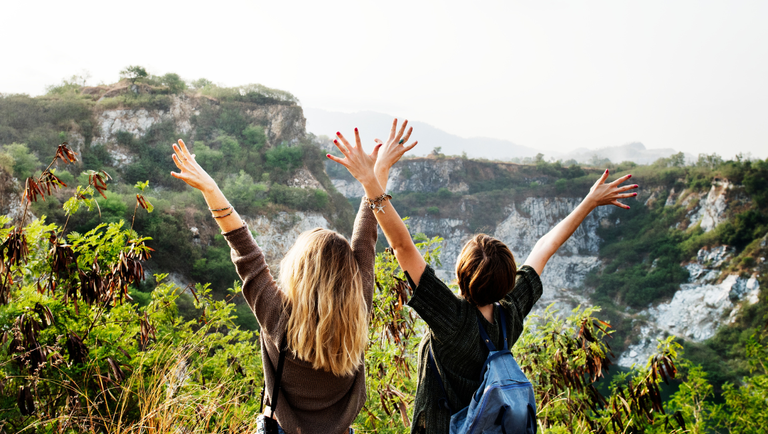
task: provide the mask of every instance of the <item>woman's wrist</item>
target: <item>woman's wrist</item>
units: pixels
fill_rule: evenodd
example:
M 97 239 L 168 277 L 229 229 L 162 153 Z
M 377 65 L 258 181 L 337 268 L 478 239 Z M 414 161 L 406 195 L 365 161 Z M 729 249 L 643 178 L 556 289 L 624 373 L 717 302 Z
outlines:
M 386 189 L 390 168 L 389 167 L 383 168 L 376 167 L 374 170 L 374 173 L 377 180 L 382 188 Z

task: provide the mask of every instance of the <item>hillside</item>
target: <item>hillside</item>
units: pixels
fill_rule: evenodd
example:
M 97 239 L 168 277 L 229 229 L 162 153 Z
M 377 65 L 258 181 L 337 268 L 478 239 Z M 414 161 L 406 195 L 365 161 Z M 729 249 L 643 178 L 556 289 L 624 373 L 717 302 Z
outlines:
M 55 88 L 46 96 L 31 98 L 24 95 L 11 95 L 0 98 L 0 142 L 7 161 L 0 204 L 2 214 L 13 213 L 18 200 L 20 182 L 49 158 L 57 143 L 65 141 L 83 157 L 75 166 L 59 166 L 57 174 L 66 184 L 73 185 L 83 169 L 104 170 L 112 177 L 106 199 L 100 199 L 101 219 L 83 211 L 74 215 L 67 224 L 82 233 L 101 221 L 130 220 L 133 213 L 133 184 L 149 180 L 148 197 L 155 206 L 153 214 L 136 216 L 135 229 L 153 238 L 160 247 L 149 264 L 154 271 L 169 271 L 182 282 L 207 279 L 222 291 L 237 278 L 229 260 L 228 250 L 214 222 L 209 219 L 201 195 L 169 175 L 174 168 L 170 145 L 180 138 L 184 139 L 258 235 L 270 261 L 278 259 L 299 233 L 311 227 L 322 226 L 350 234 L 354 210 L 344 198 L 335 192 L 322 167 L 324 156 L 305 134 L 303 112 L 290 94 L 256 85 L 237 88 L 222 88 L 209 84 L 193 89 L 174 89 L 162 84 L 132 83 L 124 80 L 111 86 Z M 53 199 L 35 205 L 33 212 L 61 223 L 65 220 L 61 205 L 73 192 L 63 188 Z M 186 260 L 178 261 L 180 252 Z
M 17 217 L 21 181 L 50 158 L 57 144 L 66 140 L 83 158 L 74 166 L 59 165 L 56 174 L 70 186 L 83 179 L 83 169 L 105 170 L 112 178 L 105 197 L 98 200 L 101 215 L 80 211 L 67 220 L 60 206 L 74 193 L 67 187 L 32 208 L 33 213 L 83 233 L 102 222 L 132 221 L 137 182 L 149 181 L 148 199 L 156 206 L 153 214 L 138 213 L 134 228 L 153 239 L 148 244 L 156 250 L 148 264 L 152 272 L 168 272 L 181 287 L 191 282 L 210 282 L 219 298 L 236 278 L 227 248 L 199 195 L 171 176 L 170 143 L 183 137 L 246 220 L 273 267 L 302 230 L 322 226 L 349 235 L 360 188 L 342 167 L 328 163 L 323 154 L 329 147 L 307 132 L 302 108 L 291 94 L 255 85 L 225 89 L 203 81 L 188 85 L 171 74 L 134 82 L 128 78 L 109 86 L 85 87 L 64 83 L 43 96 L 5 95 L 0 98 L 0 213 Z M 687 356 L 706 368 L 719 386 L 747 374 L 744 351 L 749 332 L 757 326 L 767 309 L 761 289 L 766 287 L 768 161 L 722 161 L 716 156 L 703 156 L 691 166 L 675 155 L 648 166 L 610 164 L 613 178 L 629 172 L 642 188 L 630 211 L 602 208 L 592 215 L 552 260 L 543 274 L 546 294 L 536 307 L 539 314 L 550 302 L 564 310 L 580 305 L 599 305 L 616 330 L 612 346 L 620 365 L 627 367 L 644 360 L 659 339 L 672 334 L 685 343 Z M 444 237 L 439 274 L 448 280 L 461 246 L 473 233 L 486 232 L 509 244 L 521 264 L 537 239 L 577 205 L 603 168 L 568 166 L 539 160 L 527 165 L 448 157 L 438 152 L 426 157 L 403 159 L 392 171 L 388 187 L 401 214 L 408 217 L 412 232 Z M 254 321 L 248 312 L 239 320 L 253 328 Z M 428 142 L 418 146 L 433 149 Z
M 680 154 L 647 166 L 609 164 L 613 178 L 632 172 L 632 180 L 641 186 L 638 197 L 628 201 L 631 210 L 604 207 L 595 211 L 551 260 L 542 274 L 546 293 L 533 310 L 540 315 L 551 302 L 564 312 L 580 305 L 599 305 L 616 329 L 612 346 L 621 367 L 643 364 L 655 349 L 658 340 L 671 335 L 680 338 L 694 362 L 705 364 L 718 386 L 747 374 L 744 352 L 746 330 L 759 325 L 763 314 L 768 311 L 760 291 L 768 282 L 764 276 L 768 251 L 768 221 L 766 217 L 768 161 L 720 161 L 717 156 L 701 156 L 695 165 L 686 166 Z M 463 244 L 476 232 L 486 232 L 504 241 L 522 263 L 538 239 L 576 207 L 601 170 L 539 161 L 535 166 L 436 156 L 403 160 L 392 170 L 387 188 L 401 213 L 410 216 L 410 230 L 444 238 L 439 274 L 448 281 L 454 278 L 453 267 Z M 327 163 L 326 168 L 337 190 L 352 200 L 363 192 L 345 171 Z M 728 354 L 727 364 L 719 355 Z

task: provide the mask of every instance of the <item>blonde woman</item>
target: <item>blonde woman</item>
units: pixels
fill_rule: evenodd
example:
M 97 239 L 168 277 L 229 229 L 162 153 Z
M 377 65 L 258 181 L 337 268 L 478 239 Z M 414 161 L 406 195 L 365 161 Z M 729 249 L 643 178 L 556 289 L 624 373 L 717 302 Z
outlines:
M 280 264 L 279 283 L 274 281 L 263 254 L 243 221 L 224 196 L 214 181 L 196 161 L 183 142 L 179 140 L 172 157 L 180 172 L 171 175 L 200 190 L 231 248 L 231 257 L 243 282 L 243 295 L 256 316 L 261 328 L 261 348 L 265 378 L 268 425 L 278 432 L 297 434 L 325 433 L 338 434 L 352 432 L 350 426 L 366 400 L 364 359 L 374 283 L 374 266 L 377 231 L 376 220 L 366 201 L 362 201 L 354 225 L 351 243 L 334 231 L 319 228 L 301 234 Z M 389 168 L 405 153 L 396 151 L 379 156 L 377 147 L 366 157 L 372 168 L 378 159 L 387 165 L 379 182 L 386 183 Z

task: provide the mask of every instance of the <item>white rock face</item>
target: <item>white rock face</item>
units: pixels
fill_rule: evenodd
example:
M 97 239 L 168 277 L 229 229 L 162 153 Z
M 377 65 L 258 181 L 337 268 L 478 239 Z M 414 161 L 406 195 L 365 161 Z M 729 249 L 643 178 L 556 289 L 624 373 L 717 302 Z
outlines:
M 641 328 L 641 337 L 638 343 L 629 347 L 620 357 L 618 364 L 624 367 L 630 367 L 634 364 L 644 364 L 656 348 L 657 337 L 665 335 L 674 335 L 697 342 L 713 337 L 721 325 L 732 323 L 744 303 L 757 303 L 760 290 L 756 274 L 746 279 L 734 274 L 729 275 L 719 283 L 712 283 L 719 279 L 721 272 L 707 267 L 721 265 L 733 251 L 725 245 L 711 250 L 700 249 L 697 262 L 686 266 L 690 273 L 690 283 L 683 284 L 670 301 L 643 310 L 637 313 L 648 318 L 648 323 Z
M 100 136 L 103 138 L 111 138 L 120 131 L 128 132 L 135 136 L 139 136 L 144 135 L 151 126 L 163 119 L 165 112 L 159 111 L 153 111 L 151 114 L 147 109 L 129 110 L 105 110 L 99 115 L 98 120 L 100 127 Z
M 705 232 L 709 232 L 726 219 L 726 211 L 727 207 L 726 196 L 727 191 L 734 187 L 727 180 L 720 182 L 714 182 L 709 192 L 699 203 L 699 207 L 695 214 L 691 217 L 691 227 L 700 221 L 700 226 Z
M 469 191 L 469 186 L 456 174 L 464 172 L 464 161 L 459 159 L 449 159 L 441 160 L 418 158 L 419 159 L 400 160 L 390 171 L 386 190 L 393 194 L 409 191 L 415 191 L 429 193 L 434 193 L 442 188 L 446 188 L 453 193 L 464 193 Z M 338 179 L 331 179 L 335 187 L 341 194 L 348 198 L 358 198 L 364 196 L 364 190 L 357 180 Z
M 243 217 L 251 231 L 255 233 L 255 238 L 263 252 L 274 276 L 276 276 L 279 268 L 279 263 L 301 233 L 319 227 L 326 229 L 332 229 L 330 224 L 321 214 L 300 212 L 292 213 L 280 212 L 276 218 L 271 219 L 261 216 L 255 218 Z
M 602 219 L 610 213 L 610 209 L 602 207 L 591 214 L 574 234 L 549 261 L 542 276 L 544 287 L 544 294 L 535 307 L 537 311 L 542 310 L 552 303 L 556 303 L 556 307 L 562 311 L 570 310 L 579 304 L 588 305 L 588 300 L 580 289 L 586 274 L 599 264 L 598 253 L 600 239 L 595 232 Z M 522 265 L 537 241 L 575 208 L 580 203 L 580 199 L 572 198 L 526 198 L 523 202 L 507 208 L 508 217 L 500 223 L 490 235 L 499 239 L 510 247 L 519 265 Z M 463 246 L 474 235 L 469 229 L 469 222 L 461 219 L 422 217 L 413 217 L 407 222 L 412 233 L 424 233 L 430 236 L 438 235 L 444 238 L 441 254 L 442 265 L 436 268 L 437 275 L 446 282 L 455 281 L 455 264 Z
M 309 170 L 302 166 L 293 176 L 293 178 L 288 180 L 287 185 L 293 187 L 305 189 L 306 188 L 325 190 L 320 183 L 312 174 Z
M 582 291 L 576 290 L 581 287 L 588 272 L 599 265 L 598 252 L 601 240 L 596 233 L 602 219 L 610 215 L 611 209 L 607 207 L 601 207 L 592 212 L 571 237 L 548 262 L 541 277 L 545 292 L 535 307 L 535 311 L 541 311 L 553 302 L 562 313 L 580 305 L 590 305 Z M 497 226 L 493 235 L 501 240 L 510 247 L 518 262 L 522 264 L 530 253 L 538 240 L 571 212 L 581 201 L 577 198 L 529 198 L 508 208 L 509 216 Z
M 351 181 L 344 179 L 340 179 L 332 179 L 332 182 L 337 191 L 344 196 L 348 198 L 359 198 L 365 196 L 364 190 L 361 184 L 355 180 Z

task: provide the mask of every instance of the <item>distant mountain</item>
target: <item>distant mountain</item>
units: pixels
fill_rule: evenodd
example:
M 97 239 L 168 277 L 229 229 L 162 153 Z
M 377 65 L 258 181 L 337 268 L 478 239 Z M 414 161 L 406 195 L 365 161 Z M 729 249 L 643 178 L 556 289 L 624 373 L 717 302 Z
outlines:
M 450 155 L 460 155 L 465 151 L 470 158 L 483 158 L 497 160 L 508 160 L 516 158 L 534 157 L 539 151 L 535 149 L 519 145 L 509 141 L 482 137 L 465 138 L 450 134 L 425 123 L 411 120 L 408 125 L 415 127 L 412 138 L 418 140 L 420 144 L 412 151 L 416 156 L 430 154 L 435 147 L 440 147 L 443 154 Z M 304 114 L 307 120 L 306 129 L 316 135 L 325 135 L 331 137 L 338 131 L 347 134 L 357 126 L 364 134 L 366 138 L 371 140 L 375 138 L 386 139 L 393 117 L 387 114 L 368 111 L 349 113 L 334 112 L 312 108 L 304 108 Z
M 564 153 L 538 150 L 505 140 L 480 137 L 464 138 L 448 133 L 423 122 L 411 121 L 410 125 L 414 127 L 413 139 L 420 141 L 412 155 L 421 156 L 431 153 L 435 147 L 440 147 L 443 154 L 450 155 L 460 155 L 465 151 L 468 157 L 507 161 L 534 157 L 540 152 L 544 153 L 546 160 L 555 159 L 563 161 L 574 160 L 580 163 L 598 163 L 602 160 L 607 159 L 615 163 L 626 161 L 632 161 L 638 164 L 650 164 L 661 158 L 665 158 L 679 152 L 671 148 L 647 149 L 642 142 L 634 142 L 619 146 L 594 149 L 580 148 Z M 350 132 L 356 127 L 363 131 L 367 139 L 379 138 L 384 139 L 389 133 L 388 127 L 393 119 L 391 115 L 369 111 L 350 113 L 335 112 L 313 108 L 303 108 L 307 120 L 306 129 L 316 135 L 325 135 L 333 138 L 336 131 Z M 695 159 L 694 155 L 686 154 L 686 159 L 690 161 Z
M 665 158 L 678 153 L 675 149 L 669 148 L 647 149 L 643 143 L 639 142 L 632 142 L 625 145 L 595 149 L 579 148 L 567 153 L 557 153 L 552 156 L 562 161 L 575 160 L 580 163 L 588 163 L 596 160 L 609 159 L 611 162 L 618 163 L 625 161 L 632 161 L 638 164 L 650 164 L 661 158 Z M 686 160 L 693 160 L 695 156 L 686 154 Z

